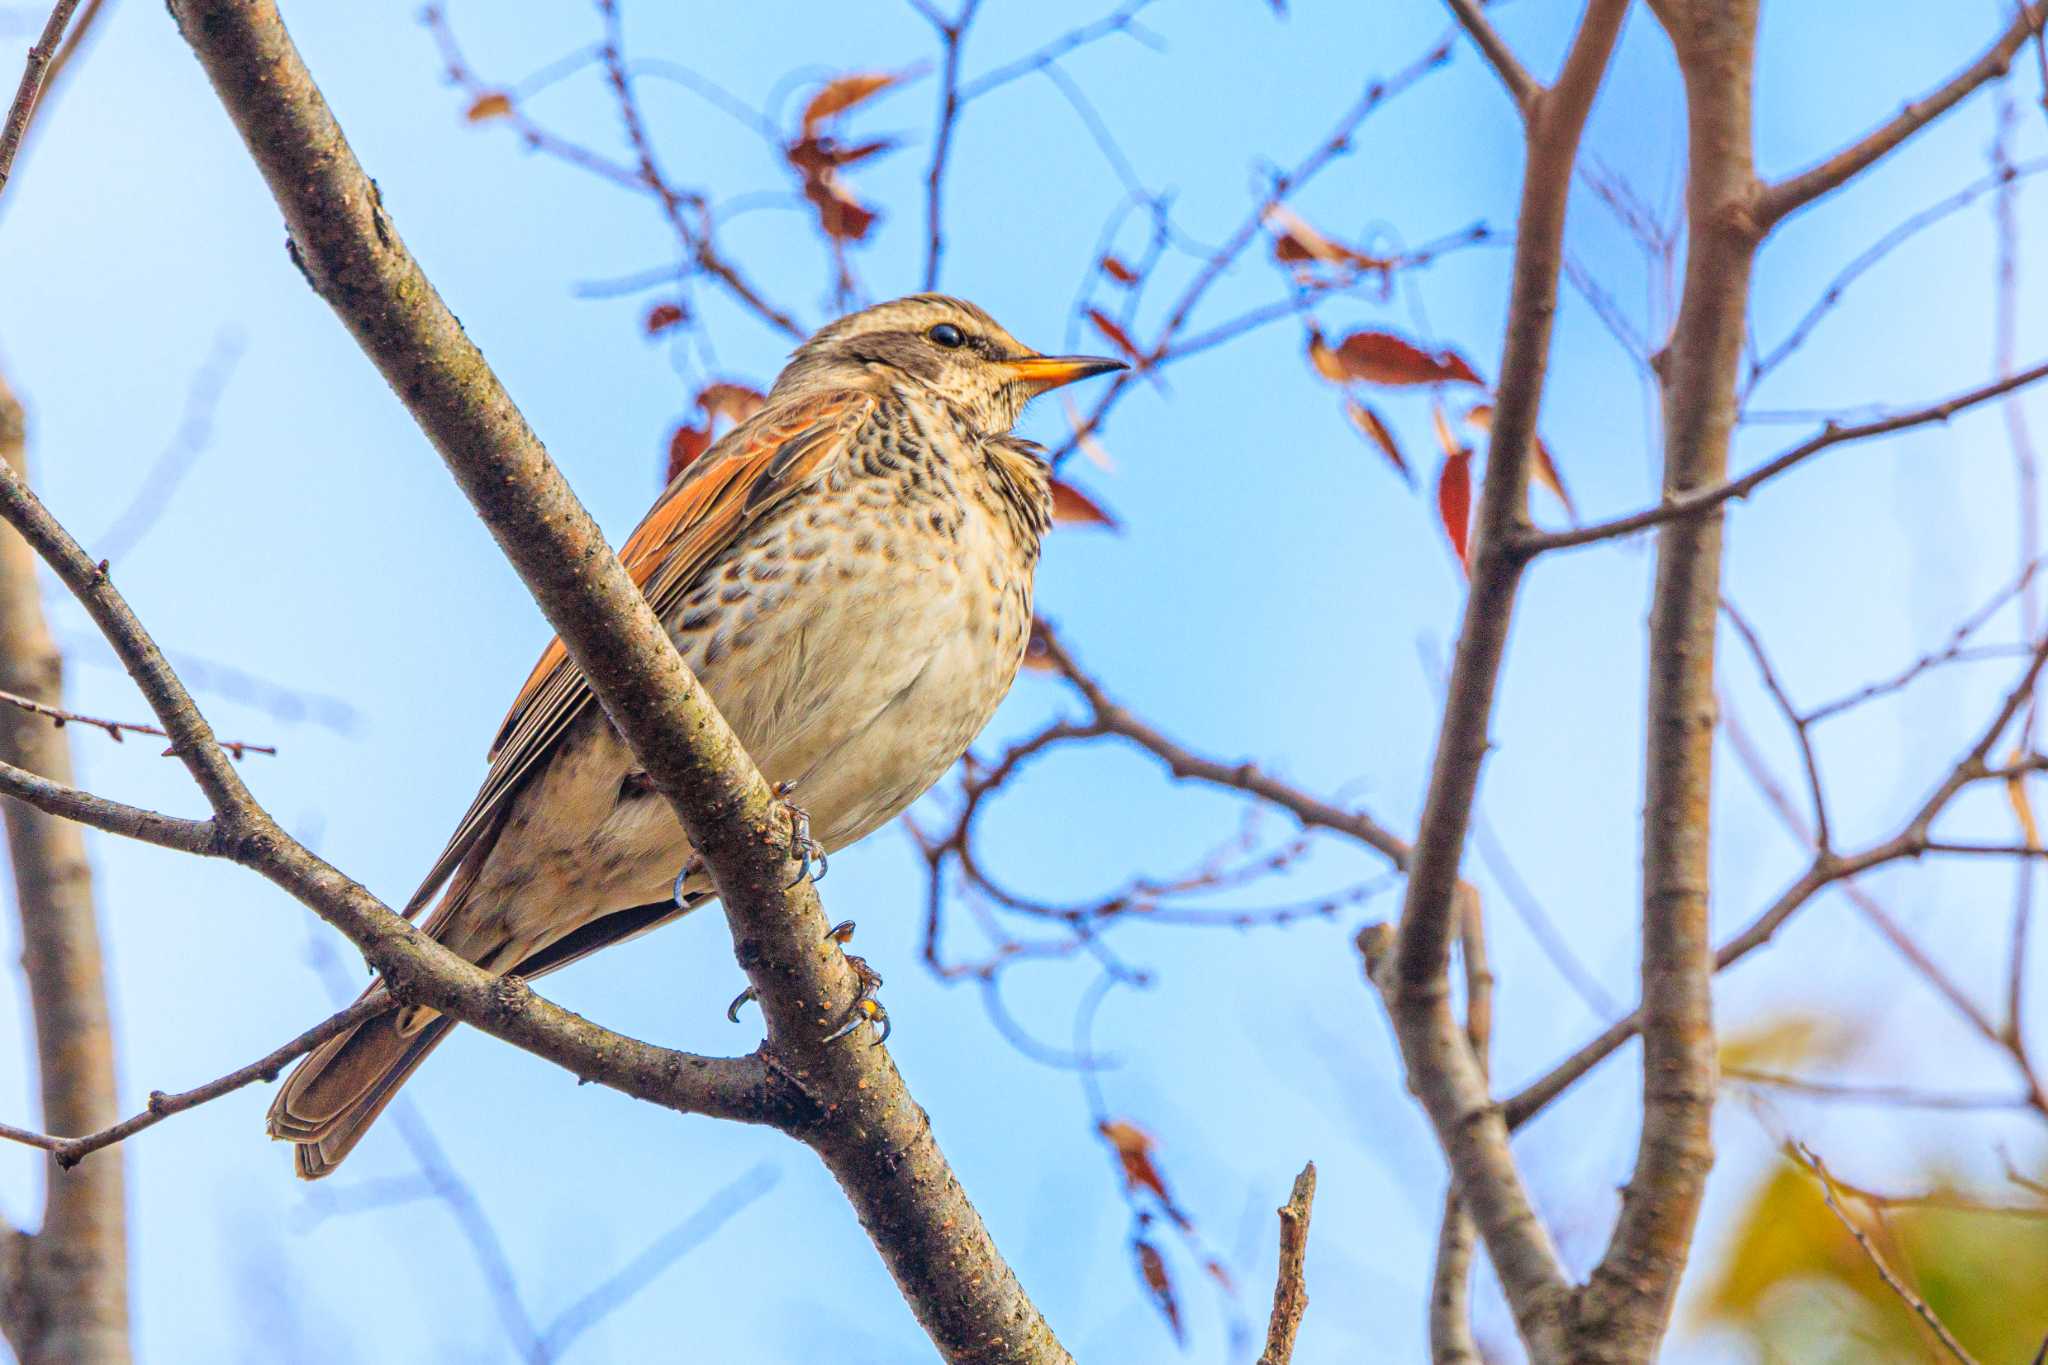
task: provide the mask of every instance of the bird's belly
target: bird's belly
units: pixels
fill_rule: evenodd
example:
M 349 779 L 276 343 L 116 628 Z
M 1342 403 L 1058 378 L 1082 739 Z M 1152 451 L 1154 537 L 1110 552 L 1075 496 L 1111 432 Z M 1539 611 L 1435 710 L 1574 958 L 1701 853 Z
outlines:
M 794 783 L 789 799 L 810 814 L 813 838 L 832 851 L 854 842 L 898 814 L 942 776 L 988 720 L 1015 678 L 1030 620 L 1030 582 L 971 529 L 950 547 L 956 553 L 826 553 L 808 560 L 786 555 L 740 558 L 737 573 L 717 576 L 737 589 L 729 610 L 690 630 L 688 606 L 669 624 L 685 657 L 770 783 Z M 602 899 L 625 906 L 663 895 L 688 849 L 667 802 L 654 796 L 619 802 L 592 840 L 607 875 Z

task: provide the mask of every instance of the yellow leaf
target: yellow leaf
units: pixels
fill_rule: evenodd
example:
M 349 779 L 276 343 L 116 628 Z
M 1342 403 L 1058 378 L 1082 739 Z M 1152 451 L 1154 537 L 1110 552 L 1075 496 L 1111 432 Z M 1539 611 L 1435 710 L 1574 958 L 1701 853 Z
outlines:
M 2030 800 L 2025 787 L 2024 774 L 2014 773 L 2005 779 L 2007 795 L 2013 808 L 2023 834 L 2026 848 L 2037 851 L 2042 847 L 2037 823 L 2031 809 Z M 2016 764 L 2027 756 L 2023 746 L 2015 749 L 2007 762 Z
M 1847 1056 L 1859 1042 L 1862 1029 L 1857 1022 L 1839 1017 L 1795 1012 L 1768 1017 L 1741 1030 L 1721 1035 L 1719 1063 L 1724 1071 L 1765 1070 L 1777 1071 L 1837 1061 Z

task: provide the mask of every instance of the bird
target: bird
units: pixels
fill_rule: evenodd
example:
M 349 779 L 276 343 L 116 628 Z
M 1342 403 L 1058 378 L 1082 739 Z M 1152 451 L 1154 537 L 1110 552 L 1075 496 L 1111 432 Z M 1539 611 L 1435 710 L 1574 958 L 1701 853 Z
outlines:
M 758 409 L 675 475 L 619 551 L 619 558 L 767 780 L 802 805 L 793 830 L 822 856 L 851 844 L 898 816 L 960 758 L 1011 687 L 1027 646 L 1041 539 L 1051 523 L 1051 468 L 1042 448 L 1011 433 L 1027 401 L 1053 388 L 1129 366 L 1102 356 L 1041 354 L 1021 344 L 980 307 L 957 297 L 922 293 L 865 308 L 828 323 L 795 350 Z M 676 818 L 595 701 L 588 681 L 557 638 L 546 647 L 497 731 L 483 785 L 404 910 L 415 917 L 439 894 L 422 931 L 491 973 L 532 979 L 668 923 L 711 898 L 711 885 Z M 269 1135 L 293 1144 L 296 1174 L 311 1180 L 331 1174 L 455 1022 L 427 1007 L 410 1005 L 365 1021 L 308 1053 L 281 1086 L 266 1117 Z

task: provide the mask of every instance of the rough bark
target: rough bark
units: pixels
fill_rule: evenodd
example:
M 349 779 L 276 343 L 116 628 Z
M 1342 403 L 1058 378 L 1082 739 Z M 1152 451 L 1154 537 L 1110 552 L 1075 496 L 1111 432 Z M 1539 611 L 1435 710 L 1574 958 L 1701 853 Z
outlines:
M 91 876 L 81 826 L 22 804 L 7 801 L 4 812 L 21 931 L 22 961 L 32 1015 L 43 1127 L 54 1134 L 92 1133 L 118 1117 L 114 1051 Z M 0 1231 L 0 1326 L 23 1365 L 128 1361 L 127 1249 L 122 1153 L 106 1150 L 67 1171 L 47 1162 L 43 1220 L 37 1232 Z M 41 610 L 33 552 L 19 536 L 0 529 L 0 688 L 53 706 L 62 704 L 62 659 Z M 72 779 L 68 734 L 46 719 L 10 706 L 0 708 L 0 760 L 67 785 Z M 21 405 L 0 379 L 0 457 L 16 475 L 26 478 L 25 422 Z

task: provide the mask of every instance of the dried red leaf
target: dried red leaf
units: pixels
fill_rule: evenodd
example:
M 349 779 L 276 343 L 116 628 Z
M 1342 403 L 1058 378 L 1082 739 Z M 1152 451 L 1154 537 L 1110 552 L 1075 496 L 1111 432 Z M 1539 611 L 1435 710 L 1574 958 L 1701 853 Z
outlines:
M 1143 357 L 1137 345 L 1123 328 L 1099 309 L 1091 308 L 1085 313 L 1091 324 L 1127 358 L 1135 364 L 1143 365 Z
M 1425 385 L 1452 382 L 1482 384 L 1478 375 L 1456 350 L 1431 351 L 1390 332 L 1358 331 L 1347 336 L 1334 350 L 1346 379 L 1389 386 Z
M 644 327 L 646 334 L 652 336 L 679 325 L 685 320 L 686 314 L 681 305 L 671 302 L 665 302 L 653 306 L 645 316 Z
M 486 121 L 490 119 L 510 116 L 514 109 L 509 94 L 501 91 L 491 91 L 477 96 L 465 112 L 464 118 L 471 123 Z
M 1345 412 L 1356 428 L 1381 451 L 1412 489 L 1414 485 L 1414 477 L 1390 429 L 1375 409 L 1348 397 L 1345 401 Z
M 1136 283 L 1139 277 L 1134 269 L 1114 254 L 1103 256 L 1099 264 L 1105 274 L 1118 283 L 1128 286 Z
M 841 240 L 856 241 L 864 240 L 878 215 L 854 198 L 834 172 L 828 170 L 820 174 L 806 175 L 803 186 L 804 195 L 818 210 L 821 229 L 830 237 Z
M 713 382 L 700 390 L 695 401 L 697 408 L 709 418 L 723 417 L 736 424 L 754 415 L 765 403 L 765 395 L 750 386 L 729 382 Z
M 1171 1205 L 1171 1198 L 1151 1156 L 1155 1143 L 1153 1138 L 1141 1128 L 1123 1118 L 1101 1121 L 1097 1130 L 1111 1144 L 1119 1159 L 1126 1181 L 1127 1189 L 1149 1188 L 1163 1203 Z
M 1098 525 L 1112 531 L 1121 530 L 1119 522 L 1093 499 L 1065 481 L 1055 478 L 1050 481 L 1054 522 L 1058 524 L 1081 525 Z
M 1227 1292 L 1234 1296 L 1238 1293 L 1234 1280 L 1222 1264 L 1216 1258 L 1210 1258 L 1205 1263 L 1203 1269 Z
M 711 443 L 711 433 L 708 421 L 701 428 L 681 423 L 672 434 L 664 483 L 671 481 L 708 449 Z
M 1432 413 L 1436 434 L 1446 457 L 1439 474 L 1436 492 L 1441 523 L 1461 566 L 1469 574 L 1469 545 L 1472 483 L 1471 472 L 1471 449 L 1457 442 L 1441 410 L 1439 406 Z
M 1348 271 L 1389 270 L 1393 262 L 1372 256 L 1330 239 L 1284 206 L 1276 204 L 1267 209 L 1263 219 L 1274 234 L 1274 252 L 1276 260 L 1287 264 L 1304 265 L 1318 263 Z
M 1184 1328 L 1170 1275 L 1163 1256 L 1155 1245 L 1144 1239 L 1135 1239 L 1132 1243 L 1142 1280 L 1159 1310 L 1166 1319 L 1177 1343 L 1185 1344 Z
M 865 101 L 903 80 L 908 72 L 867 72 L 850 74 L 833 79 L 820 88 L 806 105 L 802 117 L 803 135 L 808 138 L 815 133 L 819 124 Z

